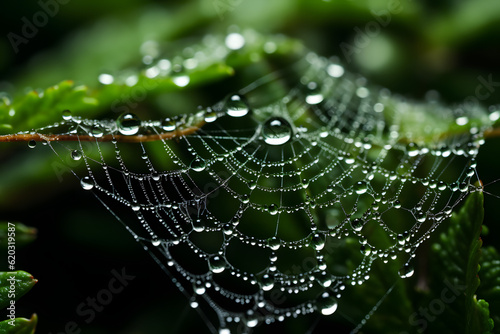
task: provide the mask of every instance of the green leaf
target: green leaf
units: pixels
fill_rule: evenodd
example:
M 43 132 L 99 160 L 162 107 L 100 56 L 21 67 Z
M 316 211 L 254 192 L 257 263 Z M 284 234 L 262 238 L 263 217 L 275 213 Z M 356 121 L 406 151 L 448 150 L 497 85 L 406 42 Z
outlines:
M 33 241 L 36 237 L 37 229 L 35 228 L 29 227 L 21 223 L 16 222 L 12 223 L 8 222 L 0 222 L 0 248 L 7 248 L 9 242 L 8 238 L 11 237 L 15 238 L 15 247 L 19 246 L 21 247 Z M 15 228 L 15 232 L 11 229 Z
M 37 324 L 38 319 L 36 314 L 33 314 L 30 319 L 22 318 L 16 318 L 12 320 L 7 320 L 0 322 L 0 333 L 7 334 L 30 334 L 35 333 L 35 329 Z
M 494 332 L 496 333 L 500 333 L 500 255 L 496 249 L 490 246 L 482 249 L 481 260 L 481 269 L 480 274 L 481 280 L 481 284 L 478 290 L 477 294 L 488 301 L 491 316 L 495 323 Z
M 430 284 L 431 290 L 431 297 L 439 297 L 445 307 L 437 320 L 429 324 L 429 328 L 438 328 L 443 331 L 465 331 L 465 333 L 490 333 L 493 327 L 493 321 L 489 316 L 488 303 L 483 300 L 477 300 L 475 296 L 480 283 L 478 275 L 482 241 L 480 236 L 484 213 L 483 206 L 483 192 L 473 192 L 468 198 L 458 213 L 454 213 L 446 228 L 439 236 L 439 240 L 432 245 L 431 258 L 431 269 L 432 275 Z M 451 291 L 455 292 L 456 300 L 450 293 L 450 299 L 445 295 Z M 429 301 L 429 308 L 432 312 L 431 305 L 432 301 Z
M 0 310 L 10 305 L 12 300 L 17 300 L 30 290 L 37 282 L 38 280 L 34 278 L 31 274 L 23 271 L 16 271 L 12 272 L 0 272 Z

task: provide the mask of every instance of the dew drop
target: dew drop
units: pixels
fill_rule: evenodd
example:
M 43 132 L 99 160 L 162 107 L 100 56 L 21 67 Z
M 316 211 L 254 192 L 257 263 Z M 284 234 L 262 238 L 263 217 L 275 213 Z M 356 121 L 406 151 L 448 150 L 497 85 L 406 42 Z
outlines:
M 359 232 L 363 228 L 364 224 L 363 220 L 359 219 L 360 218 L 356 218 L 351 221 L 351 225 L 354 230 Z
M 319 310 L 320 310 L 323 315 L 330 315 L 334 313 L 337 309 L 338 305 L 337 299 L 331 296 L 327 293 L 325 293 L 317 300 Z
M 209 111 L 208 111 L 205 116 L 204 118 L 205 122 L 210 123 L 215 122 L 213 121 L 217 120 L 217 114 L 215 112 Z
M 134 135 L 139 131 L 141 123 L 140 119 L 134 114 L 132 113 L 124 113 L 119 117 L 117 121 L 118 127 L 119 132 L 123 135 Z
M 201 295 L 205 293 L 206 289 L 205 284 L 204 286 L 203 282 L 198 280 L 193 285 L 194 292 L 199 295 Z
M 261 286 L 262 290 L 267 291 L 271 290 L 274 286 L 274 279 L 268 274 L 266 274 L 262 276 L 261 282 Z
M 185 75 L 181 76 L 176 76 L 172 78 L 173 81 L 175 85 L 176 85 L 179 87 L 184 87 L 188 85 L 190 81 L 190 80 L 189 76 Z
M 190 299 L 189 303 L 191 308 L 195 309 L 198 308 L 199 304 L 195 296 L 194 296 Z
M 83 189 L 85 190 L 89 190 L 93 189 L 94 185 L 95 185 L 93 180 L 88 176 L 84 176 L 80 181 L 80 183 Z
M 319 87 L 316 82 L 310 82 L 307 86 L 309 93 L 306 97 L 305 100 L 308 104 L 313 105 L 315 105 L 321 103 L 324 99 L 324 97 Z
M 231 33 L 229 34 L 228 34 L 225 40 L 225 43 L 228 48 L 232 50 L 236 50 L 240 49 L 244 46 L 245 42 L 244 38 L 241 34 L 237 33 Z
M 160 245 L 161 243 L 161 241 L 157 239 L 152 241 L 152 245 L 156 247 Z
M 92 127 L 91 134 L 94 137 L 98 138 L 103 136 L 103 131 L 100 126 L 96 125 Z
M 271 204 L 270 206 L 269 204 L 268 210 L 271 215 L 276 215 L 278 212 L 278 208 L 275 204 Z
M 214 256 L 209 259 L 209 266 L 210 270 L 214 273 L 220 273 L 224 271 L 226 267 L 226 261 L 222 258 L 219 256 Z
M 31 148 L 35 148 L 37 144 L 38 143 L 34 140 L 30 140 L 28 143 L 28 147 Z
M 201 219 L 197 219 L 192 222 L 194 232 L 203 232 L 205 230 L 205 226 Z
M 276 237 L 272 237 L 267 240 L 267 243 L 270 249 L 273 250 L 278 250 L 280 248 L 281 244 L 280 239 L 279 239 Z
M 71 120 L 72 118 L 72 114 L 70 110 L 64 110 L 62 113 L 62 118 L 67 121 Z
M 170 119 L 171 118 L 167 118 L 163 120 L 161 125 L 164 131 L 170 132 L 175 130 L 176 128 L 176 123 L 175 121 Z
M 360 181 L 359 182 L 358 181 L 354 187 L 356 193 L 358 194 L 362 194 L 366 193 L 368 189 L 367 184 L 366 182 Z
M 291 139 L 292 135 L 292 128 L 289 122 L 284 119 L 280 117 L 273 117 L 268 120 L 263 126 L 262 130 L 262 134 L 264 138 L 265 143 L 272 145 L 281 145 L 287 143 Z
M 318 251 L 324 248 L 325 243 L 326 239 L 325 235 L 321 234 L 316 234 L 311 237 L 311 243 L 317 251 Z
M 250 110 L 247 102 L 245 98 L 242 96 L 238 94 L 234 94 L 227 99 L 226 104 L 226 111 L 229 116 L 234 117 L 242 117 L 248 114 L 249 110 Z
M 249 328 L 253 328 L 257 326 L 259 321 L 257 317 L 255 316 L 249 316 L 247 319 L 246 324 Z
M 194 171 L 199 172 L 203 171 L 206 167 L 206 163 L 204 159 L 197 157 L 191 162 L 190 166 Z
M 73 150 L 71 153 L 71 158 L 76 161 L 80 160 L 82 157 L 82 155 L 80 151 L 78 150 Z
M 399 271 L 399 276 L 402 278 L 407 278 L 411 277 L 414 273 L 414 269 L 411 265 L 407 263 L 408 264 L 403 265 L 403 266 Z

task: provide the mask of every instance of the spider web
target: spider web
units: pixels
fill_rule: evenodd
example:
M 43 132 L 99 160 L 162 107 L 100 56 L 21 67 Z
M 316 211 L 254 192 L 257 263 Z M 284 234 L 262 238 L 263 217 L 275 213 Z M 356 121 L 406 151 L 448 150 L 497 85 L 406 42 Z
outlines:
M 49 143 L 59 156 L 84 161 L 86 169 L 78 175 L 83 189 L 93 192 L 154 258 L 203 316 L 212 310 L 217 319 L 214 326 L 207 320 L 210 331 L 225 334 L 239 331 L 250 333 L 254 327 L 312 313 L 330 315 L 342 306 L 342 295 L 346 287 L 363 285 L 369 278 L 374 261 L 395 262 L 401 265 L 400 276 L 404 278 L 413 275 L 412 259 L 417 249 L 475 186 L 475 161 L 485 128 L 470 123 L 488 124 L 488 115 L 480 110 L 451 110 L 436 103 L 410 104 L 386 90 L 370 87 L 364 78 L 348 73 L 335 59 L 328 60 L 312 53 L 291 68 L 274 73 L 255 82 L 212 107 L 159 121 L 142 121 L 132 114 L 124 114 L 116 121 L 89 120 L 65 115 L 63 122 L 39 131 L 77 136 L 74 143 Z M 125 143 L 123 137 L 156 136 L 152 142 Z M 445 134 L 442 124 L 455 126 Z M 280 87 L 269 94 L 268 86 Z M 91 136 L 90 142 L 79 140 Z M 112 141 L 101 141 L 111 135 Z

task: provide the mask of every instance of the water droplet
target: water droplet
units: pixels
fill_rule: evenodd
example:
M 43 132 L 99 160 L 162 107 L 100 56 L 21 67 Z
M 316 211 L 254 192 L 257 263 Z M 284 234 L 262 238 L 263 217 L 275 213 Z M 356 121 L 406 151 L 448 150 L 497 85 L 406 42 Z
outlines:
M 270 206 L 269 204 L 268 210 L 271 215 L 276 215 L 278 212 L 278 208 L 275 204 L 271 204 Z
M 418 145 L 414 143 L 409 143 L 407 147 L 408 156 L 412 157 L 416 156 L 420 153 Z
M 34 140 L 30 140 L 28 143 L 28 147 L 31 148 L 35 148 L 37 144 L 38 143 Z
M 255 181 L 249 181 L 248 184 L 249 189 L 253 190 L 254 189 L 257 187 L 257 182 Z
M 277 237 L 273 237 L 268 239 L 267 243 L 270 249 L 274 250 L 278 250 L 279 249 L 281 245 L 281 241 Z
M 287 143 L 291 139 L 292 135 L 292 128 L 289 122 L 284 119 L 280 117 L 273 117 L 268 120 L 263 126 L 262 130 L 262 134 L 266 143 L 270 145 L 281 145 Z
M 172 79 L 175 85 L 176 85 L 179 87 L 184 87 L 188 85 L 190 81 L 190 80 L 189 76 L 185 75 L 180 75 L 182 76 L 174 76 Z
M 201 219 L 197 219 L 192 222 L 194 232 L 203 232 L 205 230 L 205 226 Z
M 82 153 L 78 150 L 73 150 L 71 153 L 71 158 L 76 161 L 80 160 L 82 157 Z
M 257 317 L 253 315 L 248 317 L 247 318 L 246 325 L 250 328 L 256 327 L 258 325 L 259 321 Z
M 103 136 L 103 131 L 99 125 L 95 125 L 92 127 L 91 134 L 92 136 L 98 138 Z
M 236 95 L 232 95 L 227 99 L 226 104 L 226 111 L 229 116 L 236 117 L 242 117 L 248 114 L 249 110 L 250 110 L 247 102 L 245 98 L 246 97 L 240 96 L 242 95 L 234 94 Z
M 156 247 L 160 245 L 161 243 L 161 241 L 157 239 L 152 241 L 152 245 Z
M 316 82 L 310 82 L 307 86 L 308 90 L 309 90 L 308 94 L 305 99 L 306 102 L 311 105 L 315 105 L 321 103 L 324 99 L 324 97 L 322 93 L 320 88 Z
M 199 172 L 203 171 L 206 167 L 206 163 L 204 159 L 197 157 L 191 162 L 190 166 L 194 171 Z
M 88 176 L 84 176 L 80 181 L 80 183 L 83 189 L 86 190 L 91 190 L 94 186 L 95 185 L 93 179 Z
M 199 305 L 199 304 L 195 296 L 191 297 L 189 303 L 191 308 L 196 309 Z
M 222 258 L 219 256 L 214 256 L 209 259 L 209 266 L 210 270 L 214 273 L 220 273 L 224 271 L 226 267 L 226 261 Z
M 355 192 L 358 194 L 362 194 L 366 193 L 368 189 L 367 184 L 366 182 L 360 181 L 359 182 L 358 181 L 354 187 Z
M 236 50 L 240 49 L 244 46 L 245 42 L 244 38 L 241 34 L 237 33 L 231 33 L 229 34 L 228 34 L 225 40 L 225 43 L 228 48 L 232 50 Z
M 212 111 L 207 111 L 207 112 L 204 118 L 205 122 L 210 123 L 215 122 L 213 121 L 217 120 L 217 113 L 216 113 Z
M 324 248 L 325 242 L 326 242 L 326 238 L 325 235 L 321 234 L 316 234 L 311 237 L 311 243 L 316 250 L 318 251 Z
M 199 295 L 201 295 L 205 293 L 206 289 L 205 284 L 204 286 L 203 282 L 198 280 L 193 285 L 194 292 Z
M 220 328 L 219 330 L 219 334 L 231 334 L 230 330 L 227 328 Z
M 262 290 L 267 291 L 271 290 L 274 286 L 274 279 L 268 274 L 266 274 L 262 276 L 261 281 L 261 286 Z
M 331 76 L 335 78 L 341 77 L 344 73 L 344 68 L 341 66 L 337 64 L 330 64 L 327 68 L 327 73 Z
M 175 130 L 176 128 L 176 123 L 175 121 L 170 119 L 171 118 L 167 118 L 163 120 L 161 125 L 164 131 L 170 132 Z
M 120 116 L 117 121 L 118 127 L 119 132 L 123 135 L 134 135 L 139 131 L 141 123 L 140 119 L 134 114 L 132 113 L 125 113 Z
M 331 296 L 327 293 L 324 293 L 318 300 L 317 304 L 319 309 L 323 315 L 330 315 L 334 313 L 337 309 L 338 305 L 337 299 Z
M 72 114 L 70 110 L 64 110 L 62 113 L 62 118 L 67 121 L 71 120 L 72 118 Z
M 364 225 L 364 221 L 362 219 L 356 218 L 351 221 L 351 225 L 354 230 L 360 232 Z
M 399 276 L 402 278 L 407 278 L 411 277 L 414 273 L 414 268 L 409 264 L 407 263 L 403 265 L 403 266 L 399 271 Z

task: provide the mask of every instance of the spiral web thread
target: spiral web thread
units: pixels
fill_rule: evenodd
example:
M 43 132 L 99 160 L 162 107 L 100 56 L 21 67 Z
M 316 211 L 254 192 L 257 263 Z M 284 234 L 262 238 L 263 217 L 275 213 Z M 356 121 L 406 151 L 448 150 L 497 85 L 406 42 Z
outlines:
M 313 313 L 329 315 L 341 308 L 344 289 L 363 284 L 369 279 L 373 261 L 396 262 L 401 265 L 400 277 L 410 277 L 413 272 L 411 261 L 417 249 L 470 191 L 474 191 L 475 161 L 485 128 L 472 123 L 488 124 L 488 115 L 480 110 L 452 110 L 431 102 L 422 105 L 410 104 L 386 90 L 370 88 L 364 78 L 347 73 L 339 63 L 310 54 L 289 72 L 297 75 L 270 75 L 210 108 L 160 121 L 139 121 L 134 114 L 122 115 L 118 121 L 84 120 L 66 115 L 64 122 L 39 131 L 95 137 L 95 141 L 49 144 L 62 157 L 84 162 L 87 168 L 79 177 L 83 188 L 93 192 L 170 275 L 176 286 L 188 296 L 192 307 L 213 310 L 218 322 L 210 330 L 217 333 L 249 332 L 257 325 Z M 170 137 L 148 143 L 100 142 L 101 136 L 169 134 Z M 263 99 L 261 89 L 277 83 L 286 89 L 270 102 Z M 442 123 L 453 124 L 455 130 L 443 136 Z M 423 125 L 418 120 L 430 116 L 437 122 Z M 188 127 L 200 128 L 192 133 L 183 132 Z

